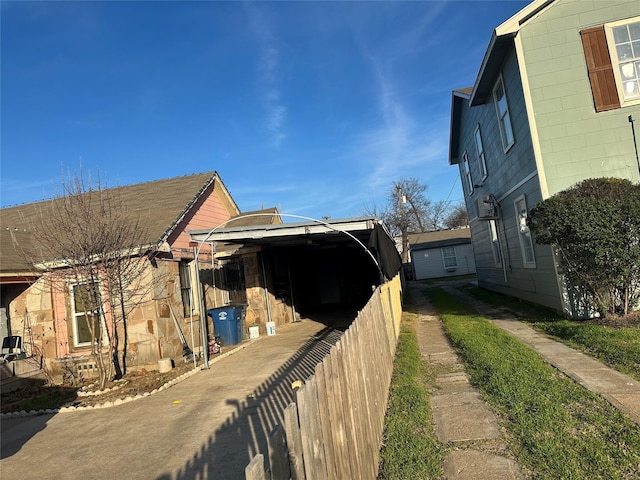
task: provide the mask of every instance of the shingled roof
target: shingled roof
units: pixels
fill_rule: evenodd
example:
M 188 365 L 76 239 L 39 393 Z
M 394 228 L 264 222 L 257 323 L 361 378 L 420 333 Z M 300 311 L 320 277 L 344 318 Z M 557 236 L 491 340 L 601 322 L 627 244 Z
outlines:
M 252 211 L 244 212 L 230 220 L 225 227 L 242 227 L 266 225 L 283 224 L 282 219 L 278 210 L 276 207 Z
M 436 248 L 460 244 L 471 243 L 470 228 L 459 228 L 461 229 L 445 230 L 413 234 L 409 235 L 410 250 L 418 250 Z
M 113 188 L 104 190 L 105 193 L 113 194 L 120 204 L 132 215 L 139 219 L 141 230 L 147 233 L 146 244 L 164 241 L 202 194 L 213 182 L 223 183 L 216 172 L 202 173 Z M 40 214 L 55 205 L 61 198 L 0 209 L 0 247 L 0 271 L 13 271 L 29 268 L 28 264 L 19 253 L 19 249 L 27 250 L 33 247 L 30 237 L 33 224 Z M 234 201 L 228 196 L 230 203 L 239 211 Z

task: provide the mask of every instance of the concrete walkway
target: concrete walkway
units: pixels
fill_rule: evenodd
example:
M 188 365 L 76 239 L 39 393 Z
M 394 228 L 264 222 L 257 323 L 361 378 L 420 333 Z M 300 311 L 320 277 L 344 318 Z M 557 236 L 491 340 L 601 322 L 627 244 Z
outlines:
M 452 287 L 444 287 L 445 290 L 473 308 L 479 313 L 493 321 L 493 323 L 523 343 L 534 349 L 549 363 L 569 377 L 587 389 L 600 395 L 636 423 L 640 425 L 640 383 L 628 376 L 620 373 L 598 361 L 561 343 L 557 342 L 538 332 L 525 323 L 514 319 L 511 313 L 495 307 L 487 305 L 475 299 Z
M 244 478 L 244 469 L 256 452 L 267 453 L 266 440 L 273 427 L 281 421 L 283 409 L 293 400 L 292 381 L 306 379 L 342 333 L 328 328 L 321 324 L 306 320 L 279 328 L 275 336 L 260 338 L 245 348 L 212 364 L 210 369 L 201 371 L 168 389 L 138 400 L 111 408 L 14 418 L 3 418 L 0 422 L 0 478 L 5 479 L 105 479 L 150 480 L 202 479 L 233 480 Z
M 431 367 L 435 369 L 437 390 L 431 394 L 432 419 L 438 440 L 454 448 L 444 459 L 444 468 L 445 478 L 451 480 L 510 480 L 523 479 L 522 467 L 515 461 L 507 443 L 503 438 L 498 419 L 488 405 L 484 402 L 476 389 L 472 387 L 460 361 L 450 344 L 439 319 L 425 297 L 420 293 L 418 285 L 409 285 L 411 300 L 411 309 L 419 315 L 416 324 L 416 332 L 421 354 Z

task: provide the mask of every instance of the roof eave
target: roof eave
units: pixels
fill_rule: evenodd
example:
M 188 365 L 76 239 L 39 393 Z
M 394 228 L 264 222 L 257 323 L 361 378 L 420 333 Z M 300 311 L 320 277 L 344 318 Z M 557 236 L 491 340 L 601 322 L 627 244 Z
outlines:
M 459 164 L 459 154 L 458 150 L 459 146 L 459 129 L 461 124 L 459 111 L 461 103 L 461 99 L 465 99 L 467 100 L 471 97 L 463 92 L 457 90 L 452 92 L 450 120 L 450 132 L 449 155 L 449 165 Z
M 509 47 L 524 24 L 540 13 L 557 0 L 535 0 L 496 28 L 493 32 L 492 36 L 482 62 L 471 96 L 470 106 L 475 106 L 483 104 L 492 88 L 495 81 L 496 76 L 505 57 Z
M 159 240 L 160 243 L 165 242 L 175 229 L 185 217 L 190 210 L 196 203 L 205 191 L 214 183 L 216 179 L 219 179 L 218 173 L 214 171 L 210 177 L 186 206 L 178 216 L 165 231 L 161 236 Z
M 516 33 L 510 33 L 505 35 L 499 36 L 494 31 L 486 53 L 483 59 L 470 99 L 470 106 L 476 106 L 484 103 L 492 88 L 498 73 L 510 46 Z
M 330 222 L 303 222 L 263 225 L 257 226 L 223 228 L 217 231 L 205 230 L 199 230 L 189 231 L 192 241 L 199 242 L 221 241 L 226 242 L 239 241 L 243 239 L 258 239 L 311 234 L 317 233 L 348 232 L 364 230 L 372 230 L 375 224 L 380 223 L 377 219 L 364 217 L 362 218 L 334 220 Z

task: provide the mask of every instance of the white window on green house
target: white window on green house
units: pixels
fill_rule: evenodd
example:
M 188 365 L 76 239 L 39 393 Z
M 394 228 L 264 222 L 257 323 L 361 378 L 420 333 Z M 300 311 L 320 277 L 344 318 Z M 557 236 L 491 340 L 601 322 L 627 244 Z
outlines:
M 490 239 L 491 243 L 494 262 L 494 267 L 502 267 L 503 262 L 502 257 L 502 250 L 498 233 L 497 224 L 496 220 L 488 220 L 488 224 Z
M 475 140 L 478 163 L 481 179 L 482 181 L 486 179 L 488 175 L 485 153 L 484 149 L 480 130 L 480 126 L 477 126 L 474 134 Z
M 516 220 L 523 261 L 523 266 L 526 268 L 535 268 L 536 266 L 533 243 L 529 227 L 527 225 L 527 215 L 528 217 L 526 202 L 524 196 L 520 196 L 514 203 L 516 216 Z
M 622 105 L 640 103 L 640 16 L 635 18 L 609 24 L 605 28 L 615 79 Z
M 503 148 L 505 152 L 514 144 L 514 136 L 510 119 L 510 115 L 502 76 L 500 76 L 493 90 L 493 95 L 497 113 Z
M 454 246 L 442 247 L 442 252 L 443 262 L 445 270 L 450 271 L 454 271 L 457 267 L 457 260 Z
M 470 195 L 473 193 L 474 187 L 470 170 L 468 155 L 466 151 L 462 154 L 462 166 L 464 182 L 467 193 Z
M 99 312 L 100 310 L 100 301 L 99 287 L 97 283 L 79 283 L 71 286 L 73 326 L 73 338 L 75 347 L 89 346 L 97 341 L 100 333 L 101 324 Z

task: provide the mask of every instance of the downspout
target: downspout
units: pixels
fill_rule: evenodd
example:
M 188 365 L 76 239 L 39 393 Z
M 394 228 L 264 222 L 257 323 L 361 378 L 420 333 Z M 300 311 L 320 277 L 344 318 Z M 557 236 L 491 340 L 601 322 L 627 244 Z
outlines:
M 508 285 L 507 270 L 506 262 L 506 258 L 504 254 L 503 242 L 498 241 L 498 245 L 500 249 L 502 258 L 503 272 L 505 286 Z M 504 223 L 499 218 L 499 220 L 503 227 L 503 231 L 505 242 L 505 244 L 507 240 L 506 237 L 506 233 Z M 498 229 L 497 230 L 498 239 L 499 241 L 499 237 L 500 233 Z
M 265 267 L 264 262 L 264 254 L 262 251 L 260 255 L 261 261 L 261 265 L 262 269 L 264 286 L 265 300 L 267 311 L 267 319 L 270 323 L 272 321 L 271 316 L 270 304 L 269 299 L 269 295 L 267 285 L 267 280 Z

